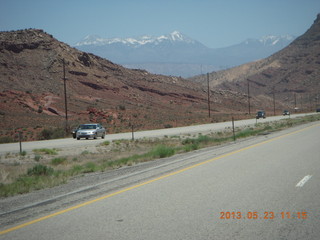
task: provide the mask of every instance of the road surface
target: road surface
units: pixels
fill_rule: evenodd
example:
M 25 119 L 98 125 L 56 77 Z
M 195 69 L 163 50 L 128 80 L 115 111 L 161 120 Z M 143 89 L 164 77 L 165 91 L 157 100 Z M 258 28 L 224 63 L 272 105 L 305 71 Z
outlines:
M 127 133 L 111 134 L 105 136 L 105 140 L 100 138 L 97 140 L 92 141 L 90 140 L 82 140 L 78 141 L 72 138 L 50 140 L 27 142 L 22 142 L 22 150 L 28 152 L 32 151 L 33 149 L 48 148 L 52 149 L 55 148 L 61 149 L 75 147 L 80 147 L 96 145 L 105 141 L 112 141 L 120 139 L 132 139 L 132 133 L 131 132 Z M 136 139 L 142 138 L 159 137 L 179 135 L 188 134 L 203 133 L 213 131 L 217 131 L 232 127 L 232 122 L 224 122 L 220 123 L 217 123 L 198 125 L 186 127 L 182 127 L 174 128 L 135 132 L 133 137 Z M 249 125 L 253 125 L 257 123 L 275 121 L 288 118 L 290 116 L 276 116 L 274 117 L 268 117 L 265 119 L 258 119 L 260 120 L 252 119 L 235 121 L 235 127 L 240 127 Z M 0 144 L 0 156 L 9 153 L 16 153 L 20 151 L 19 143 L 11 143 L 9 144 Z M 307 115 L 309 114 L 292 114 L 290 117 L 294 118 Z
M 48 210 L 49 202 L 30 209 L 33 214 L 32 218 L 23 217 L 15 222 L 10 213 L 0 215 L 12 220 L 5 223 L 4 218 L 0 230 L 0 239 L 12 240 L 19 239 L 63 239 L 67 240 L 94 239 L 115 239 L 119 240 L 164 239 L 282 239 L 290 240 L 297 239 L 320 239 L 320 150 L 319 145 L 320 123 L 317 122 L 279 132 L 226 145 L 171 157 L 172 165 L 166 163 L 166 167 L 153 167 L 142 172 L 138 176 L 152 173 L 156 175 L 133 180 L 126 184 L 117 180 L 118 187 L 110 186 L 115 183 L 107 182 L 82 193 L 83 195 L 96 191 L 96 195 L 78 202 L 71 196 L 66 195 L 64 200 L 69 199 L 69 204 L 62 204 L 58 209 Z M 46 205 L 47 210 L 40 210 Z M 166 168 L 170 165 L 171 169 Z

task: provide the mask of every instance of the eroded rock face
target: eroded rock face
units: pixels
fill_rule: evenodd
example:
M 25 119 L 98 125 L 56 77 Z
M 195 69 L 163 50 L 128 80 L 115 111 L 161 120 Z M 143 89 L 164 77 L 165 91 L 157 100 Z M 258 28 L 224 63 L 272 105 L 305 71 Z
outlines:
M 172 122 L 173 116 L 187 122 L 194 118 L 184 116 L 192 104 L 199 105 L 205 105 L 205 100 L 201 86 L 181 78 L 151 74 L 143 70 L 135 69 L 127 69 L 102 58 L 89 53 L 84 53 L 61 42 L 41 30 L 33 29 L 8 32 L 0 32 L 0 83 L 1 87 L 0 94 L 0 105 L 4 121 L 0 121 L 0 128 L 11 128 L 17 126 L 63 126 L 65 113 L 64 74 L 66 79 L 66 87 L 69 121 L 74 125 L 84 122 L 95 121 L 104 122 L 110 125 L 109 129 L 124 129 L 129 128 L 129 119 L 133 117 L 141 129 L 153 128 L 155 122 L 159 122 L 156 128 L 163 127 L 168 118 Z M 86 111 L 93 106 L 96 111 Z M 206 111 L 201 106 L 198 111 Z M 15 94 L 9 94 L 10 90 Z
M 92 63 L 91 64 L 90 56 L 86 53 L 85 52 L 81 54 L 78 58 L 83 64 L 84 65 L 88 67 L 90 67 Z
M 47 42 L 48 43 L 53 40 L 53 37 L 43 32 L 43 30 L 34 29 L 30 30 L 23 30 L 7 32 L 1 32 L 0 35 L 0 51 L 3 50 L 7 50 L 15 53 L 19 53 L 22 51 L 26 49 L 35 49 L 39 47 L 40 46 L 45 46 Z

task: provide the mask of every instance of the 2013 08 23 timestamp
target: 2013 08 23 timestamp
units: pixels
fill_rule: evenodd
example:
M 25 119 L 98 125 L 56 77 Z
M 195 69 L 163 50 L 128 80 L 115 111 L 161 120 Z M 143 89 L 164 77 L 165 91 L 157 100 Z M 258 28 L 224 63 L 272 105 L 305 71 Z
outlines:
M 242 212 L 240 211 L 224 211 L 220 212 L 220 219 L 247 219 L 251 220 L 260 219 L 269 220 L 277 218 L 282 219 L 307 219 L 309 214 L 305 211 L 299 211 L 295 212 L 285 211 L 280 212 L 268 211 L 261 212 L 255 211 Z

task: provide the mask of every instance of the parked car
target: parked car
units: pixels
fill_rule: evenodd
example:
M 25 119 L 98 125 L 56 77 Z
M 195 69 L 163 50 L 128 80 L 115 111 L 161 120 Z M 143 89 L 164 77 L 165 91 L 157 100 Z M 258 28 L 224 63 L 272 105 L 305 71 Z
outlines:
M 315 110 L 317 111 L 315 112 L 320 112 L 320 108 L 319 108 Z
M 283 112 L 283 116 L 288 115 L 290 115 L 290 112 L 288 110 L 284 110 Z
M 262 118 L 266 118 L 265 112 L 263 111 L 258 111 L 256 115 L 256 119 Z
M 87 139 L 92 138 L 96 139 L 98 137 L 104 138 L 106 133 L 106 129 L 100 124 L 83 124 L 79 126 L 76 132 L 76 136 L 77 140 L 80 140 L 80 138 L 85 138 Z

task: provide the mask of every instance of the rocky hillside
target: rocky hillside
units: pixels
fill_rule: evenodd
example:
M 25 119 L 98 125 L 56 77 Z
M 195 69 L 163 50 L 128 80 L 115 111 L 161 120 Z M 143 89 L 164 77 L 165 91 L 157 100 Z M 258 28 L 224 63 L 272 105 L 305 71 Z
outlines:
M 30 29 L 25 30 L 6 32 L 0 32 L 0 129 L 12 131 L 8 134 L 14 135 L 16 129 L 41 129 L 51 127 L 65 128 L 65 108 L 63 72 L 63 60 L 65 64 L 65 70 L 68 108 L 69 127 L 73 127 L 80 123 L 87 122 L 101 122 L 112 132 L 128 131 L 132 123 L 137 129 L 159 128 L 183 125 L 208 121 L 207 114 L 207 94 L 204 87 L 181 78 L 150 74 L 142 70 L 131 70 L 94 55 L 82 52 L 63 43 L 41 30 Z M 242 113 L 245 96 L 234 91 L 216 90 L 211 92 L 215 115 L 235 112 Z
M 249 85 L 250 93 L 254 96 L 271 96 L 274 92 L 277 101 L 281 101 L 290 108 L 296 107 L 306 111 L 313 111 L 318 106 L 319 108 L 320 85 L 320 13 L 313 24 L 307 32 L 292 42 L 289 46 L 265 59 L 247 64 L 234 68 L 218 72 L 214 72 L 210 74 L 211 84 L 217 88 L 240 91 L 246 93 Z M 201 81 L 201 75 L 191 79 L 194 81 Z

